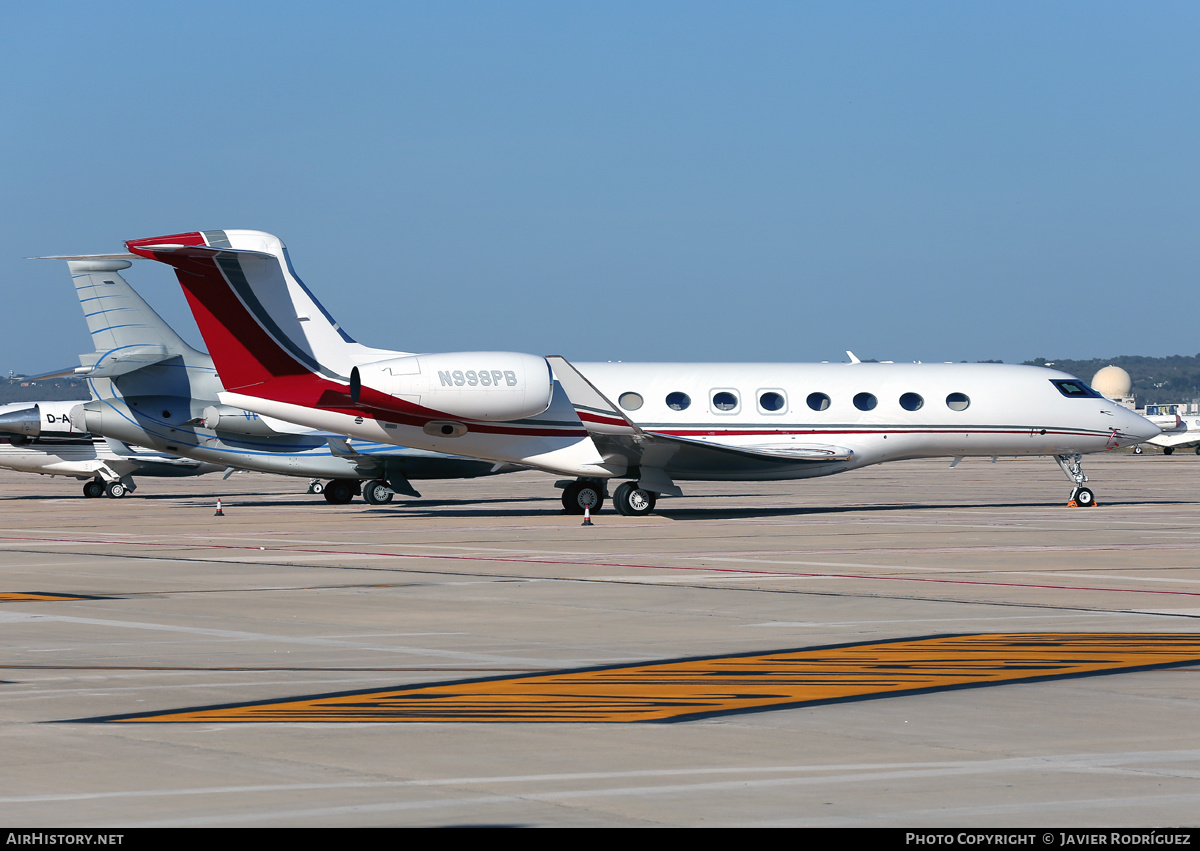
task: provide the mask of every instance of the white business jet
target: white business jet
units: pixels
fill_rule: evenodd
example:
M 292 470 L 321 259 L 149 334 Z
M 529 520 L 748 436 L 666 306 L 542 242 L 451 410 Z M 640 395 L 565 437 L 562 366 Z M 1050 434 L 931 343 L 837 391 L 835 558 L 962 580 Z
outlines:
M 117 499 L 136 489 L 136 477 L 180 477 L 201 475 L 222 470 L 222 466 L 194 461 L 129 445 L 121 441 L 86 433 L 72 419 L 71 410 L 80 403 L 72 401 L 39 401 L 0 405 L 0 467 L 43 475 L 72 477 L 84 481 L 83 492 L 86 497 L 108 496 Z
M 1143 442 L 1160 432 L 1157 426 L 1109 401 L 1073 376 L 1046 368 L 989 364 L 570 364 L 564 359 L 503 352 L 416 354 L 369 348 L 354 342 L 334 321 L 293 272 L 284 244 L 276 237 L 253 230 L 197 232 L 129 241 L 130 252 L 173 265 L 224 384 L 223 403 L 269 416 L 358 437 L 533 467 L 576 477 L 563 494 L 568 512 L 600 505 L 610 478 L 628 479 L 613 492 L 614 507 L 624 515 L 652 512 L 658 495 L 680 495 L 677 481 L 794 479 L 830 475 L 885 461 L 942 456 L 1053 455 L 1073 484 L 1071 502 L 1082 506 L 1096 503 L 1080 464 L 1081 455 Z

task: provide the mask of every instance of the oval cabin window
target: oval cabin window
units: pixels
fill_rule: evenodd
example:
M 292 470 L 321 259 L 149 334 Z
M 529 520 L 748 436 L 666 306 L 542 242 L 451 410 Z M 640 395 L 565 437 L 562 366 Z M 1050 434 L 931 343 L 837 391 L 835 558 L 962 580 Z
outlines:
M 632 411 L 640 409 L 644 403 L 643 397 L 637 393 L 633 392 L 627 392 L 620 395 L 618 402 L 622 408 Z
M 967 409 L 970 404 L 970 400 L 968 396 L 962 393 L 950 393 L 946 398 L 947 407 L 955 411 L 962 411 Z
M 738 397 L 733 392 L 727 391 L 720 391 L 713 394 L 712 399 L 713 406 L 716 410 L 723 411 L 734 411 L 738 406 Z
M 678 391 L 667 394 L 666 403 L 671 410 L 678 411 L 686 410 L 691 405 L 691 400 L 688 394 Z
M 762 393 L 759 397 L 759 405 L 764 411 L 773 412 L 778 412 L 784 408 L 786 401 L 784 397 L 781 393 L 774 391 L 768 391 Z

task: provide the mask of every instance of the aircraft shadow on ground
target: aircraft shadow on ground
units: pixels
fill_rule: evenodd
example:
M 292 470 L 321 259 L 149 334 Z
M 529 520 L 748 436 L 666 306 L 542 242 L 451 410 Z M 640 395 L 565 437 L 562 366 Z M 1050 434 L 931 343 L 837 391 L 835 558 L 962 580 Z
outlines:
M 558 501 L 539 496 L 486 499 L 420 499 L 396 501 L 386 505 L 371 506 L 359 499 L 343 505 L 329 505 L 318 495 L 298 495 L 291 499 L 281 500 L 265 494 L 237 494 L 222 498 L 224 511 L 258 508 L 311 508 L 318 510 L 349 508 L 384 519 L 396 520 L 404 517 L 439 518 L 527 518 L 553 516 L 582 520 L 579 515 L 566 515 Z M 992 509 L 1063 508 L 1065 504 L 1056 502 L 1030 501 L 1026 502 L 983 502 L 820 505 L 729 508 L 717 506 L 680 508 L 660 507 L 651 516 L 676 521 L 718 520 L 843 514 L 873 512 Z M 197 510 L 215 508 L 217 496 L 209 494 L 167 494 L 141 493 L 113 501 L 115 509 L 118 503 L 141 500 L 188 500 L 204 502 Z M 1143 500 L 1106 501 L 1096 507 L 1100 512 L 1106 507 L 1130 507 L 1149 504 L 1162 505 L 1191 505 L 1191 500 Z M 21 494 L 0 497 L 0 501 L 36 501 L 48 499 L 72 499 L 76 497 Z M 608 503 L 592 517 L 603 519 L 617 517 L 616 513 Z M 736 494 L 740 498 L 770 495 L 766 494 Z M 502 505 L 514 505 L 508 509 L 496 507 Z
M 1056 509 L 1066 507 L 1061 503 L 1031 502 L 994 503 L 993 502 L 865 504 L 835 506 L 755 507 L 737 508 L 705 507 L 656 510 L 651 516 L 677 521 L 711 520 L 820 515 L 838 515 L 850 513 L 908 511 L 931 511 L 949 509 L 1010 509 L 1037 508 Z M 582 520 L 579 515 L 568 515 L 556 506 L 539 511 L 474 508 L 479 504 L 468 501 L 455 502 L 443 501 L 438 503 L 408 503 L 398 506 L 387 506 L 381 516 L 397 514 L 420 515 L 426 517 L 470 517 L 474 516 L 521 517 L 552 515 Z M 1146 505 L 1147 500 L 1105 502 L 1104 506 L 1123 507 Z M 607 506 L 592 515 L 598 520 L 617 517 L 616 512 Z M 1153 500 L 1155 505 L 1192 504 L 1183 500 Z

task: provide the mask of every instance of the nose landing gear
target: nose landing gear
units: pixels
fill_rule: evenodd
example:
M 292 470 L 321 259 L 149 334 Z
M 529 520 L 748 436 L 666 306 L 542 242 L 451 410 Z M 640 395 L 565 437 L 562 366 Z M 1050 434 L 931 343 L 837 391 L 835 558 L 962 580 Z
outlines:
M 1075 485 L 1068 502 L 1068 507 L 1095 507 L 1096 503 L 1094 491 L 1085 485 L 1089 479 L 1082 471 L 1080 454 L 1073 455 L 1058 455 L 1054 456 L 1061 469 Z

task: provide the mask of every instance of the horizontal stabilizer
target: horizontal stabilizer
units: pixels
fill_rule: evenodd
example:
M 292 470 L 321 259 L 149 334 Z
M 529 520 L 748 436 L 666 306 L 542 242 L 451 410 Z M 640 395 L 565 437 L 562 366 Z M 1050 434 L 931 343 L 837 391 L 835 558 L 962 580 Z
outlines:
M 277 258 L 272 253 L 241 248 L 223 247 L 214 247 L 199 245 L 190 245 L 170 243 L 152 244 L 143 244 L 139 243 L 137 248 L 157 254 L 174 254 L 191 257 L 215 257 L 220 254 L 251 256 L 273 261 Z M 142 255 L 132 255 L 137 257 Z
M 68 261 L 97 261 L 120 260 L 132 260 L 139 259 L 138 255 L 127 253 L 121 253 L 117 254 L 66 255 L 31 257 L 26 259 L 64 260 Z M 119 266 L 116 268 L 127 268 L 127 266 Z
M 149 366 L 159 363 L 174 356 L 165 345 L 153 344 L 126 346 L 108 353 L 98 363 L 82 366 L 74 370 L 75 374 L 91 377 L 113 378 Z M 82 362 L 86 356 L 81 356 Z

